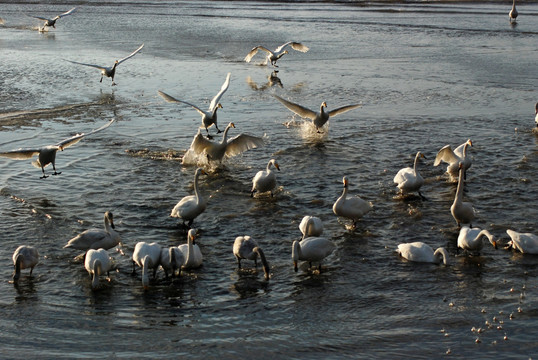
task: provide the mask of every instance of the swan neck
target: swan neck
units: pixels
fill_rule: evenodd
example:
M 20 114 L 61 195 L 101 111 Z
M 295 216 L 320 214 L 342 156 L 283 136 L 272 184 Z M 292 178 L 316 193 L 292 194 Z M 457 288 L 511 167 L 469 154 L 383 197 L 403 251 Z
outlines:
M 228 132 L 231 127 L 229 124 L 225 129 L 223 133 L 223 138 L 222 143 L 226 143 L 227 141 Z
M 416 176 L 417 171 L 416 170 L 420 155 L 419 154 L 418 152 L 417 154 L 414 161 L 413 170 L 413 171 Z
M 438 261 L 439 262 L 441 262 L 441 257 L 444 264 L 445 265 L 449 264 L 448 263 L 448 254 L 444 248 L 439 248 L 435 251 L 434 255 Z
M 96 259 L 93 265 L 92 284 L 92 288 L 96 288 L 98 284 L 99 280 L 99 275 L 101 275 L 102 269 L 101 261 Z
M 200 201 L 200 196 L 198 186 L 198 181 L 200 173 L 199 171 L 196 171 L 194 179 L 194 191 L 197 203 L 201 202 Z
M 463 173 L 463 169 L 459 169 L 459 173 L 457 189 L 455 199 L 454 201 L 457 202 L 455 201 L 461 202 L 462 198 L 463 191 L 464 185 Z
M 13 277 L 13 281 L 15 282 L 19 280 L 21 269 L 21 265 L 23 258 L 21 254 L 19 254 L 16 258 L 14 266 L 15 267 L 15 271 Z
M 263 251 L 258 247 L 257 246 L 254 250 L 260 257 L 263 267 L 266 281 L 267 280 L 268 280 L 270 276 L 270 268 Z

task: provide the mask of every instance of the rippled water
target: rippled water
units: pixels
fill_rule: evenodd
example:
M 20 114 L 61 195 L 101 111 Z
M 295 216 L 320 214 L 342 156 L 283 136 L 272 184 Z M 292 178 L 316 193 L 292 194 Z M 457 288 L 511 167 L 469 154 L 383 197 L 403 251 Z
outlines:
M 0 151 L 53 144 L 76 133 L 91 131 L 115 117 L 118 123 L 57 154 L 57 168 L 63 174 L 43 180 L 30 162 L 0 158 L 2 235 L 0 279 L 0 353 L 3 358 L 151 358 L 190 357 L 323 359 L 332 358 L 438 358 L 448 353 L 454 358 L 537 358 L 538 307 L 537 292 L 538 257 L 485 247 L 479 257 L 456 253 L 457 228 L 449 210 L 456 189 L 444 175 L 445 166 L 432 167 L 436 152 L 447 143 L 456 146 L 471 138 L 473 164 L 468 173 L 464 197 L 479 211 L 475 224 L 506 240 L 506 228 L 536 233 L 538 139 L 532 132 L 536 97 L 538 14 L 537 3 L 520 4 L 517 26 L 508 23 L 509 4 L 467 3 L 463 4 L 199 2 L 142 1 L 114 2 L 90 1 L 47 33 L 35 31 L 40 22 L 25 15 L 54 16 L 71 8 L 74 3 L 28 4 L 11 2 L 2 4 L 0 36 Z M 200 116 L 187 106 L 163 102 L 156 90 L 206 107 L 231 71 L 231 86 L 222 99 L 219 122 L 221 128 L 233 120 L 232 135 L 242 132 L 264 137 L 266 145 L 229 160 L 223 168 L 201 177 L 201 190 L 209 199 L 207 210 L 195 221 L 205 265 L 172 282 L 160 272 L 148 291 L 143 290 L 139 276 L 132 276 L 130 256 L 137 241 L 157 242 L 166 247 L 186 242 L 186 233 L 168 213 L 181 197 L 192 194 L 194 166 L 183 166 L 180 160 L 200 125 Z M 90 227 L 101 226 L 104 211 L 111 210 L 124 243 L 125 256 L 110 250 L 119 268 L 100 291 L 93 292 L 82 264 L 73 259 L 78 253 L 62 248 L 69 238 Z M 311 274 L 304 265 L 295 274 L 291 260 L 291 241 L 300 237 L 298 223 L 307 213 L 322 218 L 326 235 L 338 248 L 325 262 L 322 274 Z M 324 100 L 331 109 L 356 102 L 364 106 L 331 120 L 329 135 L 318 139 L 305 138 L 298 127 L 284 127 L 283 123 L 300 121 L 270 95 L 276 94 L 314 109 Z M 238 271 L 231 249 L 234 238 L 245 233 L 257 239 L 271 264 L 272 279 L 263 281 L 263 271 Z M 332 204 L 341 193 L 344 174 L 351 180 L 350 190 L 375 204 L 353 232 L 331 212 Z M 301 41 L 312 49 L 308 53 L 291 52 L 278 62 L 281 86 L 267 84 L 273 68 L 262 66 L 260 54 L 249 65 L 241 60 L 254 45 L 275 47 L 289 40 Z M 427 181 L 421 190 L 428 200 L 397 200 L 393 177 L 399 169 L 410 165 L 419 149 L 428 157 L 418 168 Z M 422 265 L 404 262 L 394 253 L 397 244 L 414 240 L 449 249 L 451 266 Z M 18 287 L 11 285 L 11 254 L 20 243 L 38 247 L 42 257 L 31 279 L 24 275 Z M 273 156 L 281 165 L 275 197 L 250 198 L 251 179 Z M 74 65 L 62 59 L 108 65 L 136 49 L 143 42 L 144 52 L 118 66 L 115 88 L 94 69 Z M 472 327 L 486 330 L 473 334 Z

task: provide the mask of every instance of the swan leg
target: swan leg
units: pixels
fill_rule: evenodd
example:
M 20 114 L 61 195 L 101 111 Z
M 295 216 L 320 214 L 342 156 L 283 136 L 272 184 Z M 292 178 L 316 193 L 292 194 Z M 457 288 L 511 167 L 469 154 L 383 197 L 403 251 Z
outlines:
M 250 195 L 252 199 L 254 196 L 255 191 L 256 193 L 256 189 L 253 189 L 251 192 L 251 195 Z
M 238 269 L 241 269 L 241 260 L 238 256 L 237 258 L 238 265 Z
M 136 276 L 136 270 L 135 265 L 136 265 L 135 261 L 132 262 L 133 266 L 133 269 L 131 274 L 132 276 Z
M 54 162 L 52 165 L 53 165 L 54 174 L 53 172 L 52 175 L 60 175 L 61 173 L 62 172 L 57 172 L 55 166 Z
M 213 139 L 213 136 L 209 134 L 209 131 L 207 127 L 205 127 L 207 133 L 206 137 L 209 139 Z
M 422 194 L 419 190 L 418 193 L 422 200 L 427 201 L 428 199 L 423 195 Z
M 103 77 L 103 76 L 102 74 L 100 81 L 100 83 L 102 83 Z
M 40 177 L 40 179 L 44 179 L 48 177 L 45 173 L 44 168 L 43 166 L 42 169 L 43 176 Z
M 193 222 L 194 219 L 190 219 L 187 225 L 188 229 L 189 227 L 190 229 Z

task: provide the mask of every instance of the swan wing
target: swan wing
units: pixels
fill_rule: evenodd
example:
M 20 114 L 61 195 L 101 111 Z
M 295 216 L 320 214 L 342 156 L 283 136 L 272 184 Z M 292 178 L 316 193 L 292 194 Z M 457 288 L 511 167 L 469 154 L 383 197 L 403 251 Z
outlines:
M 175 98 L 161 91 L 158 91 L 158 93 L 165 101 L 173 103 L 183 103 L 188 105 L 192 107 L 196 110 L 202 115 L 205 115 L 205 112 L 197 106 L 188 102 L 181 100 Z
M 144 44 L 142 44 L 142 45 L 129 55 L 119 60 L 118 61 L 118 65 L 134 56 L 135 55 L 139 52 L 141 51 L 141 50 L 144 46 Z
M 264 141 L 262 138 L 254 136 L 244 134 L 240 134 L 229 141 L 226 147 L 225 155 L 229 157 L 237 155 L 243 152 L 253 148 L 260 147 L 264 145 Z
M 228 73 L 225 81 L 221 87 L 220 91 L 217 94 L 212 100 L 209 107 L 209 111 L 213 111 L 219 102 L 222 96 L 227 90 L 229 86 L 230 82 L 231 73 Z
M 0 152 L 0 157 L 5 157 L 18 160 L 23 160 L 28 159 L 40 153 L 40 149 L 24 149 L 20 148 L 22 149 L 13 150 L 5 152 Z
M 281 52 L 286 46 L 290 45 L 294 50 L 302 52 L 306 52 L 310 49 L 308 47 L 298 42 L 290 41 L 278 47 L 275 51 L 276 52 Z
M 329 117 L 331 117 L 339 114 L 344 113 L 351 110 L 363 106 L 359 104 L 354 104 L 356 105 L 350 105 L 341 107 L 333 110 L 329 112 Z
M 400 184 L 410 179 L 414 178 L 414 174 L 412 168 L 407 167 L 407 168 L 400 169 L 396 175 L 393 180 L 395 184 Z
M 276 95 L 273 95 L 274 97 L 290 110 L 300 116 L 304 118 L 307 118 L 315 121 L 317 113 L 300 105 L 286 100 Z
M 66 12 L 63 13 L 57 16 L 60 18 L 70 15 L 76 10 L 76 7 L 75 7 L 71 9 Z
M 203 153 L 206 149 L 210 148 L 214 143 L 207 139 L 201 134 L 200 130 L 198 130 L 198 132 L 193 139 L 193 140 L 191 144 L 191 148 L 195 153 L 199 154 Z
M 440 150 L 436 156 L 434 163 L 434 166 L 438 166 L 441 162 L 442 161 L 449 163 L 453 163 L 458 161 L 458 159 L 454 153 L 450 145 L 446 145 Z
M 73 61 L 65 59 L 64 60 L 69 62 L 75 64 L 92 67 L 102 70 L 106 70 L 109 68 L 100 65 L 85 63 Z
M 115 119 L 112 119 L 111 121 L 97 129 L 93 130 L 87 134 L 83 133 L 82 134 L 78 134 L 69 138 L 65 139 L 55 145 L 62 148 L 66 148 L 77 143 L 82 140 L 85 136 L 88 136 L 94 134 L 107 128 L 114 122 L 115 122 Z
M 256 46 L 245 56 L 244 61 L 248 62 L 252 61 L 250 60 L 255 56 L 259 49 L 260 50 L 267 52 L 268 54 L 272 54 L 272 51 L 262 46 Z
M 46 18 L 38 16 L 27 15 L 29 16 L 33 18 L 34 18 L 45 21 L 50 21 L 51 19 Z

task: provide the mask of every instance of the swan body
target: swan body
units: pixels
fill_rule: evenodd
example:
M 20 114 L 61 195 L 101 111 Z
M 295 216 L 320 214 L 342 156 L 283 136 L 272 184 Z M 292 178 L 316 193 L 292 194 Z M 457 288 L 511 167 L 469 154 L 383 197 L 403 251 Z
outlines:
M 344 189 L 342 194 L 336 201 L 333 206 L 333 211 L 335 215 L 347 218 L 353 220 L 353 227 L 355 227 L 356 222 L 372 209 L 373 207 L 372 203 L 364 200 L 358 196 L 348 195 L 348 191 L 349 183 L 347 176 L 344 176 L 343 179 Z
M 323 237 L 308 237 L 300 241 L 294 241 L 292 245 L 292 258 L 294 265 L 294 271 L 298 272 L 298 261 L 308 261 L 311 268 L 313 262 L 319 262 L 319 270 L 321 273 L 321 261 L 331 254 L 335 250 L 335 245 L 327 239 Z
M 157 277 L 156 276 L 156 272 L 160 264 L 161 246 L 154 242 L 150 244 L 143 242 L 138 242 L 135 247 L 132 257 L 133 263 L 133 275 L 135 272 L 135 264 L 142 268 L 142 284 L 144 289 L 148 289 L 149 285 L 149 276 L 148 274 L 150 270 L 153 270 L 153 278 Z
M 487 230 L 483 230 L 476 228 L 471 228 L 467 226 L 461 227 L 457 241 L 457 246 L 462 249 L 470 251 L 475 251 L 479 252 L 483 247 L 483 237 L 485 236 L 494 247 L 497 248 L 496 242 L 494 236 Z
M 413 168 L 407 167 L 399 170 L 394 178 L 394 182 L 400 190 L 401 194 L 406 194 L 412 192 L 418 192 L 421 197 L 423 197 L 419 190 L 424 183 L 424 178 L 418 173 L 417 169 L 417 164 L 420 158 L 426 158 L 421 152 L 417 152 L 415 157 L 414 164 Z
M 463 195 L 464 184 L 463 175 L 464 170 L 462 165 L 460 163 L 460 171 L 457 189 L 454 201 L 451 207 L 451 214 L 456 221 L 459 228 L 463 224 L 469 224 L 472 228 L 472 222 L 475 217 L 475 211 L 471 203 L 462 201 Z
M 167 248 L 162 248 L 160 258 L 160 264 L 165 272 L 167 278 L 170 271 L 172 277 L 174 277 L 178 269 L 179 271 L 179 277 L 181 274 L 181 268 L 185 261 L 183 254 L 178 247 L 175 246 Z
M 121 241 L 119 234 L 115 232 L 115 228 L 113 220 L 113 216 L 112 212 L 108 211 L 104 215 L 104 229 L 91 228 L 81 233 L 68 241 L 64 248 L 69 248 L 87 251 L 90 249 L 98 249 L 102 248 L 106 250 L 114 247 L 119 244 Z
M 206 155 L 209 162 L 210 161 L 221 162 L 224 157 L 230 157 L 235 156 L 245 151 L 265 145 L 263 139 L 259 137 L 243 134 L 238 135 L 228 141 L 228 132 L 231 128 L 235 128 L 234 123 L 229 123 L 223 133 L 223 137 L 221 142 L 212 142 L 201 135 L 200 130 L 193 140 L 190 147 L 197 155 Z
M 96 249 L 89 249 L 86 254 L 84 265 L 86 270 L 89 274 L 92 279 L 92 289 L 96 289 L 99 284 L 99 277 L 107 272 L 107 277 L 108 275 L 113 263 L 106 250 L 102 249 L 94 250 Z
M 32 17 L 41 20 L 45 21 L 44 25 L 38 29 L 42 32 L 45 31 L 47 27 L 51 27 L 55 28 L 55 24 L 57 20 L 64 17 L 72 14 L 76 9 L 76 7 L 75 7 L 63 13 L 54 17 L 55 18 L 49 19 L 44 17 L 34 16 L 30 16 Z
M 447 266 L 449 262 L 449 255 L 445 248 L 440 247 L 434 251 L 432 247 L 422 242 L 414 242 L 412 243 L 407 243 L 399 244 L 397 251 L 399 255 L 406 259 L 410 261 L 417 262 L 434 263 L 438 264 L 442 261 Z
M 200 215 L 201 213 L 205 211 L 207 204 L 207 200 L 200 194 L 199 185 L 198 187 L 199 176 L 202 174 L 206 174 L 204 170 L 198 167 L 195 172 L 194 179 L 194 190 L 195 194 L 183 197 L 175 206 L 172 211 L 170 216 L 179 218 L 183 219 L 183 222 L 188 221 L 187 225 L 189 228 L 192 224 L 194 219 Z
M 466 172 L 468 168 L 472 165 L 472 160 L 467 154 L 467 150 L 468 146 L 473 146 L 470 139 L 464 143 L 459 146 L 453 151 L 450 145 L 444 146 L 437 154 L 434 162 L 434 166 L 440 165 L 441 161 L 448 163 L 447 169 L 446 171 L 449 175 L 451 181 L 455 181 L 458 177 L 459 169 L 459 164 L 461 163 L 463 167 L 464 179 L 466 179 Z
M 143 44 L 129 55 L 119 60 L 116 60 L 113 65 L 109 67 L 93 64 L 79 62 L 67 60 L 66 61 L 76 64 L 91 67 L 98 68 L 101 72 L 101 77 L 100 82 L 102 82 L 104 76 L 111 78 L 112 82 L 112 86 L 118 85 L 114 81 L 115 72 L 118 65 L 129 59 L 141 51 L 145 44 Z
M 510 229 L 505 232 L 510 236 L 511 240 L 509 243 L 510 246 L 519 251 L 523 253 L 534 254 L 538 254 L 538 236 L 534 234 L 530 233 L 520 233 Z
M 537 129 L 538 127 L 538 101 L 535 105 L 535 122 Z
M 335 116 L 357 108 L 363 106 L 359 104 L 343 106 L 333 110 L 327 112 L 325 109 L 327 106 L 327 102 L 322 102 L 320 107 L 320 111 L 316 112 L 297 104 L 284 99 L 276 95 L 272 95 L 291 111 L 303 118 L 311 120 L 317 131 L 320 132 L 320 128 L 324 126 L 330 118 Z
M 217 130 L 217 134 L 223 132 L 218 128 L 217 123 L 217 110 L 224 107 L 220 104 L 220 99 L 227 90 L 229 86 L 230 82 L 231 73 L 228 73 L 225 81 L 221 87 L 220 91 L 213 98 L 211 102 L 207 111 L 202 110 L 201 108 L 195 105 L 185 101 L 177 99 L 159 90 L 158 93 L 165 101 L 170 102 L 179 103 L 183 103 L 188 105 L 195 109 L 202 117 L 202 124 L 205 129 L 207 133 L 208 138 L 212 138 L 209 134 L 208 128 L 214 125 Z
M 259 171 L 255 176 L 252 181 L 253 185 L 252 184 L 251 197 L 257 192 L 262 193 L 270 191 L 273 197 L 273 190 L 276 186 L 276 174 L 271 168 L 272 165 L 280 172 L 280 167 L 275 159 L 271 159 L 268 163 L 265 171 Z
M 517 15 L 518 17 L 518 12 L 516 8 L 515 1 L 516 0 L 513 0 L 513 3 L 511 11 L 509 13 L 509 17 L 510 23 L 515 23 L 516 21 Z
M 299 226 L 299 228 L 302 234 L 302 239 L 310 237 L 318 237 L 322 235 L 323 231 L 323 224 L 320 218 L 313 216 L 304 216 Z
M 0 152 L 0 157 L 5 157 L 17 160 L 24 160 L 32 158 L 33 156 L 38 155 L 38 159 L 32 163 L 35 167 L 41 167 L 43 175 L 39 178 L 43 179 L 49 177 L 45 173 L 45 167 L 52 163 L 54 173 L 51 175 L 58 175 L 62 172 L 57 172 L 55 166 L 56 153 L 59 150 L 63 151 L 64 149 L 77 143 L 87 136 L 94 134 L 107 128 L 116 120 L 112 119 L 110 122 L 103 126 L 88 133 L 82 133 L 63 140 L 54 145 L 50 145 L 39 148 L 21 148 L 5 152 Z
M 250 62 L 253 57 L 257 54 L 258 50 L 261 50 L 267 53 L 267 56 L 265 64 L 270 63 L 272 66 L 277 67 L 276 63 L 283 55 L 288 54 L 286 47 L 291 46 L 292 49 L 298 51 L 305 53 L 310 49 L 301 43 L 290 41 L 280 46 L 273 51 L 270 50 L 265 47 L 261 46 L 255 46 L 245 57 L 243 61 Z
M 262 262 L 263 267 L 266 281 L 270 276 L 270 268 L 263 251 L 258 245 L 256 241 L 249 236 L 240 236 L 235 239 L 233 247 L 233 253 L 237 260 L 238 264 L 238 268 L 241 269 L 241 259 L 255 260 L 255 265 L 257 268 L 257 261 L 258 255 Z
M 182 244 L 177 247 L 182 252 L 184 260 L 182 267 L 184 269 L 188 269 L 197 268 L 201 266 L 203 262 L 203 257 L 199 247 L 195 242 L 196 234 L 196 229 L 189 229 L 187 236 L 187 244 Z
M 22 245 L 17 248 L 13 254 L 12 258 L 14 266 L 13 281 L 16 285 L 20 277 L 21 270 L 30 268 L 30 276 L 32 275 L 33 269 L 39 262 L 39 254 L 37 249 L 32 246 Z

